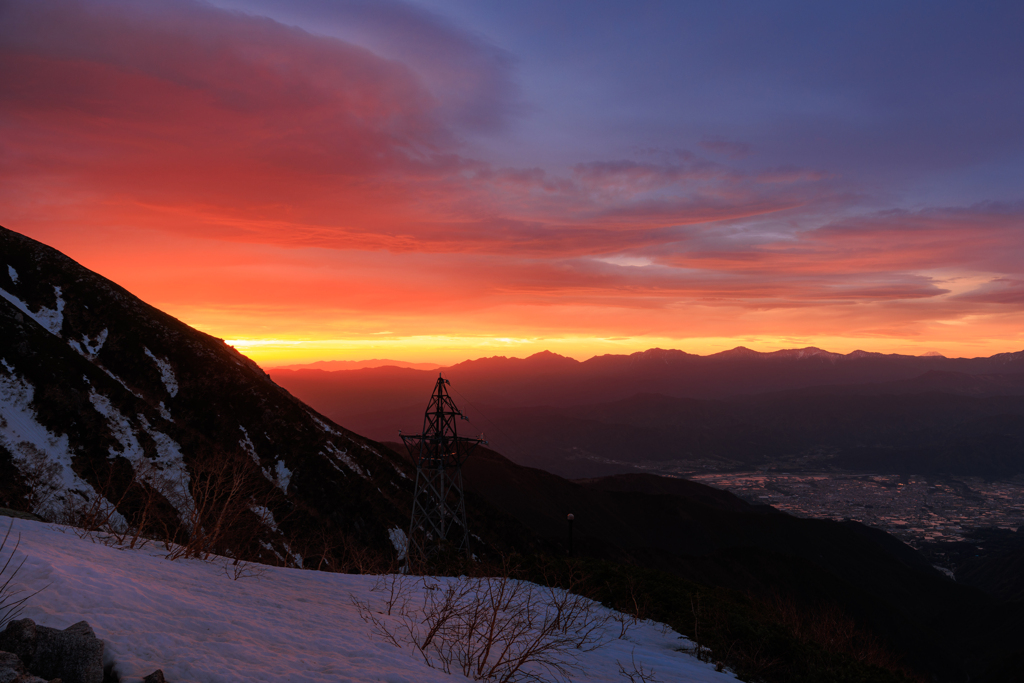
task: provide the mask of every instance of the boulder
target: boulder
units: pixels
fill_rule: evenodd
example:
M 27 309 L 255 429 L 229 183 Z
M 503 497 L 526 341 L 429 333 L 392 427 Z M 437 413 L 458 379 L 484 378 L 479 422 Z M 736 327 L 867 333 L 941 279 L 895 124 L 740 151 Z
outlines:
M 17 655 L 31 673 L 46 680 L 58 678 L 64 683 L 103 683 L 103 642 L 97 637 L 87 622 L 81 621 L 63 630 L 36 625 L 31 619 L 23 619 L 10 623 L 0 636 L 0 649 Z
M 161 669 L 157 669 L 157 670 L 150 674 L 143 679 L 143 683 L 166 683 L 165 680 L 164 675 Z
M 25 673 L 24 665 L 20 658 L 14 653 L 0 652 L 0 683 L 12 683 Z
M 4 631 L 0 635 L 0 650 L 17 655 L 26 666 L 31 660 L 35 652 L 37 636 L 37 627 L 31 619 L 21 619 L 9 623 Z
M 13 653 L 7 652 L 0 652 L 0 683 L 48 683 L 45 679 L 39 678 L 26 672 L 24 664 L 19 656 Z M 55 679 L 58 683 L 60 679 Z

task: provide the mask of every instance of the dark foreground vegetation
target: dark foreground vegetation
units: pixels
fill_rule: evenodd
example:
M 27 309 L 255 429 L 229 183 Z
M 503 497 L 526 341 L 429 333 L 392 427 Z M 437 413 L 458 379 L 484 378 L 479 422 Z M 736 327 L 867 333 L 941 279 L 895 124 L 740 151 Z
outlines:
M 746 681 L 809 683 L 824 681 L 878 683 L 923 682 L 931 679 L 909 668 L 897 653 L 880 642 L 879 637 L 860 627 L 835 604 L 803 604 L 777 593 L 767 597 L 683 579 L 673 574 L 628 563 L 597 559 L 536 554 L 505 556 L 471 564 L 452 554 L 417 566 L 416 571 L 429 574 L 519 578 L 543 585 L 562 588 L 597 601 L 620 612 L 615 626 L 623 638 L 637 622 L 648 619 L 667 624 L 692 642 L 680 641 L 680 648 L 719 669 L 727 668 Z
M 804 605 L 780 594 L 765 598 L 724 588 L 699 584 L 662 571 L 626 564 L 587 558 L 575 561 L 565 559 L 551 565 L 532 561 L 528 576 L 538 582 L 554 581 L 560 587 L 568 587 L 576 574 L 576 589 L 631 617 L 664 622 L 696 643 L 692 653 L 704 660 L 723 664 L 743 679 L 751 681 L 789 681 L 794 683 L 823 681 L 854 682 L 924 681 L 926 677 L 912 672 L 895 652 L 883 645 L 876 636 L 861 628 L 835 604 Z

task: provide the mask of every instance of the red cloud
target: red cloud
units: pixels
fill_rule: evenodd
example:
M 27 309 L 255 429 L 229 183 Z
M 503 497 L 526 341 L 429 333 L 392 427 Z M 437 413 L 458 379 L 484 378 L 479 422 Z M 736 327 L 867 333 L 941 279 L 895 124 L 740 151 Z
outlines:
M 0 36 L 0 130 L 4 132 L 0 172 L 9 189 L 0 198 L 12 214 L 26 208 L 25 187 L 37 203 L 63 203 L 70 194 L 81 202 L 78 220 L 150 226 L 233 240 L 360 249 L 492 252 L 605 253 L 674 238 L 665 228 L 752 216 L 802 205 L 810 196 L 803 190 L 765 192 L 754 180 L 686 154 L 681 163 L 658 165 L 621 161 L 582 163 L 565 179 L 534 169 L 497 169 L 466 156 L 448 115 L 460 120 L 469 114 L 452 114 L 406 66 L 340 40 L 317 36 L 261 18 L 219 10 L 194 2 L 21 2 L 6 3 Z M 463 71 L 449 58 L 431 66 L 433 82 L 447 63 L 458 80 Z M 493 93 L 487 97 L 492 108 L 502 99 Z
M 93 5 L 66 3 L 12 3 L 6 11 L 0 94 L 6 142 L 3 175 L 24 177 L 26 173 L 57 174 L 94 192 L 167 207 L 205 206 L 229 215 L 256 211 L 302 219 L 302 211 L 315 213 L 326 192 L 347 200 L 361 199 L 349 213 L 365 215 L 368 202 L 395 202 L 409 187 L 457 170 L 460 161 L 445 150 L 449 134 L 434 115 L 435 101 L 406 68 L 340 41 L 317 37 L 265 20 L 219 11 L 195 3 Z M 388 179 L 397 175 L 405 181 L 398 187 Z

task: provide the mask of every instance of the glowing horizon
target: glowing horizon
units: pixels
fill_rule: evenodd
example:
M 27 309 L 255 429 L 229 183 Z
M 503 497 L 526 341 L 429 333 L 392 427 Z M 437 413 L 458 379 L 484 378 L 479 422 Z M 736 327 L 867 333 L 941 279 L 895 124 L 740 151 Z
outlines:
M 601 355 L 627 355 L 656 348 L 681 351 L 702 356 L 730 350 L 741 346 L 755 351 L 768 353 L 774 351 L 815 347 L 833 353 L 847 354 L 857 350 L 905 355 L 942 355 L 950 358 L 988 356 L 1012 350 L 976 346 L 977 351 L 968 355 L 944 353 L 933 345 L 903 346 L 881 350 L 849 339 L 836 339 L 823 345 L 812 340 L 748 338 L 730 338 L 690 340 L 656 339 L 519 339 L 497 338 L 399 338 L 382 342 L 375 340 L 337 340 L 225 339 L 225 342 L 266 368 L 334 360 L 363 361 L 385 358 L 412 363 L 435 363 L 442 366 L 453 365 L 463 361 L 495 356 L 522 358 L 545 351 L 582 361 Z
M 1024 103 L 1016 65 L 1024 60 L 1013 8 L 940 6 L 918 14 L 879 3 L 850 7 L 740 1 L 734 12 L 715 5 L 650 5 L 645 12 L 613 3 L 518 3 L 492 6 L 460 0 L 252 0 L 176 1 L 13 0 L 0 8 L 0 224 L 51 245 L 186 323 L 237 344 L 264 365 L 376 357 L 445 364 L 488 355 L 528 355 L 545 349 L 577 359 L 663 347 L 704 355 L 741 346 L 767 351 L 800 347 L 973 357 L 1024 349 Z

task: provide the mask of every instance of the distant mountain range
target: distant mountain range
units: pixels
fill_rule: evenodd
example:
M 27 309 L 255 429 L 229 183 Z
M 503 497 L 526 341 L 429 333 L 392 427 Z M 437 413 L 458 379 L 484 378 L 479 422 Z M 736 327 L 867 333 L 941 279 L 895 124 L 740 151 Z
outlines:
M 470 426 L 515 461 L 573 478 L 636 471 L 680 471 L 703 468 L 729 469 L 762 466 L 859 469 L 919 473 L 941 472 L 1001 476 L 1024 472 L 1024 351 L 971 359 L 854 352 L 843 356 L 813 348 L 763 353 L 742 348 L 707 356 L 655 349 L 626 356 L 600 356 L 581 362 L 545 351 L 525 359 L 494 357 L 464 362 L 441 370 L 463 402 Z M 416 431 L 422 418 L 424 388 L 432 384 L 435 372 L 385 367 L 338 372 L 273 370 L 274 381 L 333 419 L 379 440 L 394 439 L 398 430 Z

